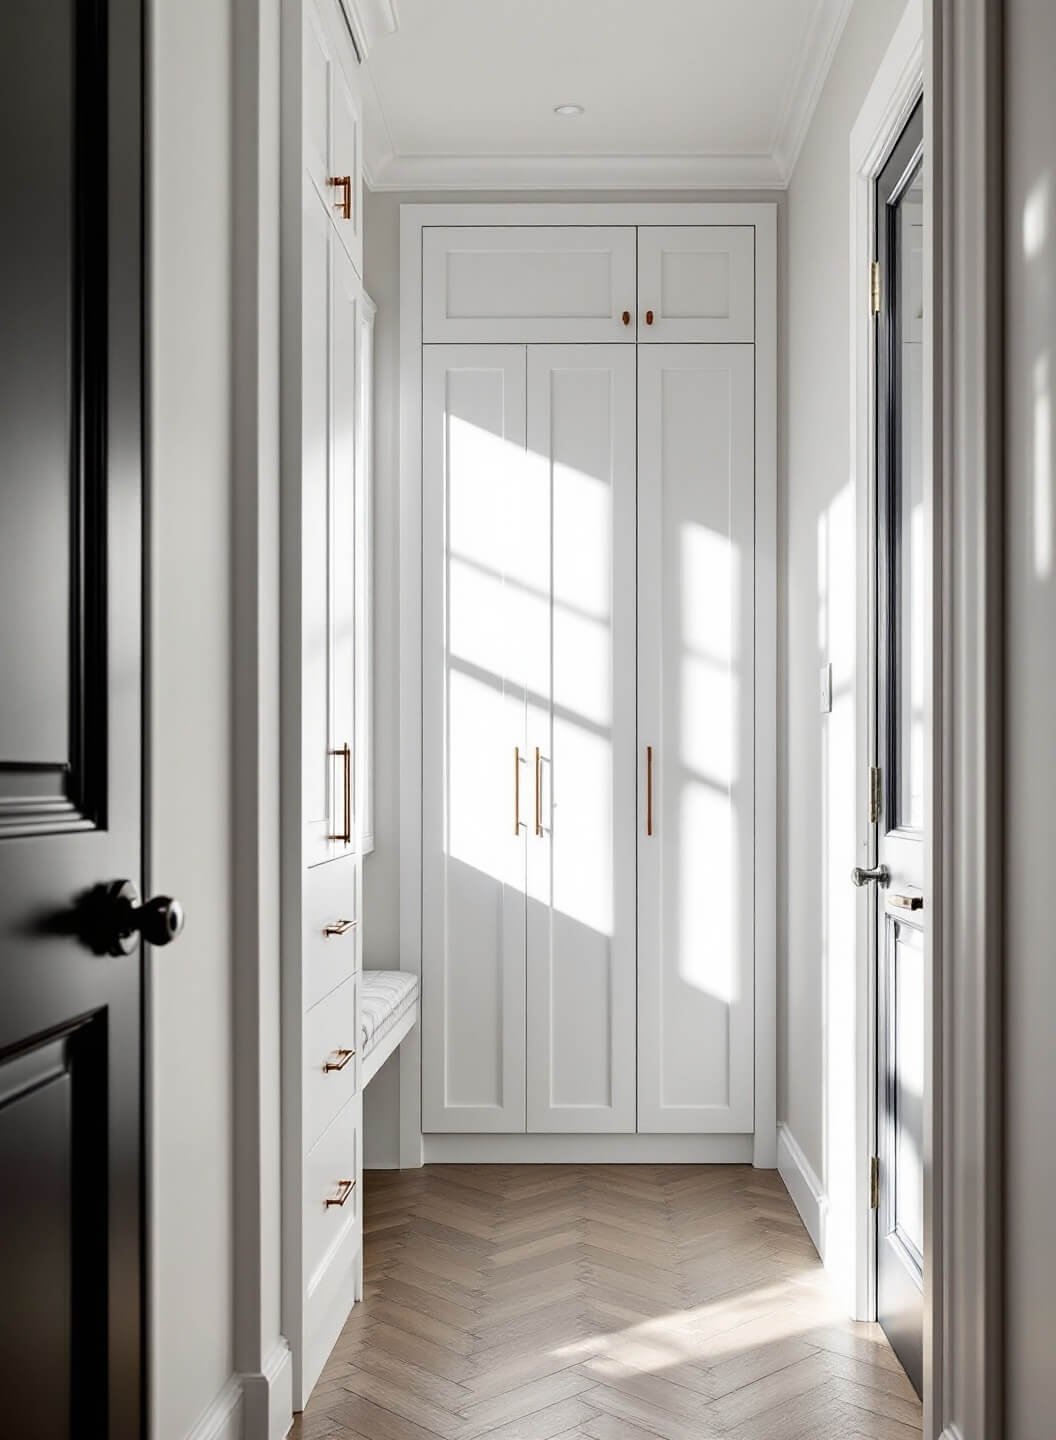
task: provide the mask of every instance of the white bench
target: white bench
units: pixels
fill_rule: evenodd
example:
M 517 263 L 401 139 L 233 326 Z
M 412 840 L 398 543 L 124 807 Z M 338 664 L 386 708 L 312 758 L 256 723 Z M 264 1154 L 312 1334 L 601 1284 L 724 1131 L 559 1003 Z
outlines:
M 361 1088 L 365 1087 L 413 1027 L 417 1019 L 418 978 L 413 972 L 365 970 L 361 972 L 360 993 Z

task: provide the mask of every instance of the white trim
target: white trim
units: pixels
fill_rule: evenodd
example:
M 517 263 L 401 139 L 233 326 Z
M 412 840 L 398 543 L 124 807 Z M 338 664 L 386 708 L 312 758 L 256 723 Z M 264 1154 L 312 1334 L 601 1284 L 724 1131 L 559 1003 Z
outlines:
M 266 1358 L 263 1371 L 257 1374 L 244 1374 L 242 1378 L 245 1410 L 244 1429 L 245 1440 L 284 1440 L 293 1423 L 292 1395 L 292 1352 L 285 1338 L 280 1337 Z
M 352 30 L 361 61 L 365 61 L 378 41 L 388 35 L 395 34 L 399 27 L 399 19 L 394 0 L 338 0 L 345 13 Z
M 469 1164 L 751 1164 L 753 1143 L 750 1135 L 612 1135 L 596 1134 L 531 1134 L 527 1135 L 435 1134 L 424 1136 L 424 1163 Z
M 666 156 L 614 155 L 570 155 L 548 156 L 515 155 L 455 156 L 403 155 L 390 152 L 370 155 L 369 186 L 374 191 L 560 190 L 783 189 L 787 178 L 773 156 L 670 155 Z
M 790 181 L 854 0 L 816 0 L 814 14 L 804 33 L 802 48 L 772 144 L 772 156 L 786 184 Z
M 873 719 L 875 707 L 874 678 L 875 595 L 873 554 L 876 483 L 874 471 L 874 323 L 868 308 L 868 268 L 873 254 L 874 182 L 923 89 L 923 13 L 921 0 L 909 0 L 853 127 L 850 138 L 850 304 L 850 471 L 855 489 L 859 596 L 866 595 L 856 615 L 856 666 L 855 773 L 858 777 L 856 823 L 858 865 L 874 864 L 874 828 L 869 821 L 864 779 L 876 753 Z M 872 963 L 874 911 L 869 890 L 858 895 L 856 910 L 855 1002 L 856 1058 L 854 1074 L 835 1077 L 834 1084 L 854 1087 L 855 1102 L 853 1143 L 832 1146 L 833 1156 L 849 1155 L 854 1170 L 850 1185 L 854 1195 L 854 1216 L 834 1216 L 852 1237 L 850 1256 L 853 1272 L 834 1277 L 857 1320 L 875 1319 L 875 1229 L 869 1191 L 869 1159 L 875 1152 L 875 975 Z M 843 1266 L 843 1253 L 829 1260 Z
M 777 216 L 775 203 L 661 203 L 657 204 L 449 204 L 401 206 L 400 361 L 400 968 L 421 975 L 422 716 L 421 644 L 422 566 L 421 468 L 422 230 L 424 226 L 711 224 L 756 226 L 756 387 L 758 414 L 756 436 L 757 579 L 756 658 L 756 1012 L 755 1136 L 750 1159 L 761 1168 L 774 1167 L 777 1157 L 776 1080 L 776 594 Z M 421 1125 L 421 1027 L 417 1027 L 400 1050 L 400 1158 L 403 1169 L 423 1164 Z
M 241 1376 L 232 1375 L 192 1429 L 186 1435 L 185 1440 L 243 1440 L 243 1390 Z
M 777 1169 L 786 1188 L 822 1261 L 825 1259 L 825 1243 L 829 1201 L 821 1183 L 795 1138 L 786 1124 L 782 1122 L 778 1125 Z

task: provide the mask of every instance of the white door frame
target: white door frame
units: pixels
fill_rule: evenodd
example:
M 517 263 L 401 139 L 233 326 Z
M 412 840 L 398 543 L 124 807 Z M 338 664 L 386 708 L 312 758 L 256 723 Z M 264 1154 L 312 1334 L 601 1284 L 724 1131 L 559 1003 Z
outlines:
M 855 477 L 858 599 L 856 622 L 856 823 L 857 849 L 853 865 L 874 865 L 874 828 L 869 819 L 867 776 L 876 754 L 876 546 L 877 480 L 875 472 L 875 322 L 869 306 L 869 266 L 874 253 L 876 180 L 924 89 L 923 11 L 921 0 L 910 0 L 852 129 L 850 143 L 850 247 L 851 403 L 851 474 Z M 853 1314 L 860 1320 L 876 1319 L 875 1269 L 876 1263 L 875 1227 L 870 1202 L 869 1164 L 878 1144 L 875 1086 L 877 1000 L 873 959 L 876 940 L 875 903 L 871 886 L 858 894 L 856 907 L 855 1020 L 855 1074 L 844 1078 L 855 1094 L 854 1175 L 842 1192 L 854 1194 L 853 1238 L 854 1277 L 844 1292 L 853 1296 Z M 926 164 L 925 185 L 930 184 L 930 163 Z M 930 374 L 927 353 L 923 369 Z
M 508 225 L 754 225 L 756 232 L 756 608 L 755 1099 L 754 1164 L 773 1168 L 777 1159 L 776 1078 L 776 975 L 777 537 L 776 514 L 777 423 L 777 207 L 774 203 L 594 204 L 507 204 L 406 204 L 401 206 L 400 333 L 400 626 L 400 968 L 420 975 L 422 942 L 422 682 L 421 659 L 422 574 L 421 455 L 422 231 L 425 226 Z M 421 1121 L 421 1025 L 400 1048 L 400 1165 L 405 1169 L 423 1164 Z M 656 1161 L 662 1157 L 643 1146 L 641 1158 Z
M 866 302 L 875 174 L 923 88 L 925 101 L 925 217 L 930 243 L 924 265 L 926 513 L 931 570 L 925 743 L 931 764 L 926 793 L 925 885 L 930 989 L 926 1016 L 924 1440 L 989 1440 L 1003 1431 L 1002 1003 L 1003 805 L 1002 775 L 1003 297 L 1002 0 L 911 0 L 851 137 L 852 471 L 857 478 L 859 560 L 870 554 L 875 495 L 872 467 L 872 326 Z M 856 1110 L 855 1303 L 860 1317 L 875 1315 L 873 1225 L 868 1206 L 868 1157 L 875 1153 L 874 1052 L 875 999 L 869 971 L 871 908 L 863 898 L 858 916 Z M 870 762 L 872 696 L 864 685 L 858 695 L 857 758 L 860 779 Z M 872 676 L 870 649 L 875 600 L 870 594 L 858 617 L 858 663 Z M 860 784 L 857 834 L 863 862 L 870 842 L 864 784 Z

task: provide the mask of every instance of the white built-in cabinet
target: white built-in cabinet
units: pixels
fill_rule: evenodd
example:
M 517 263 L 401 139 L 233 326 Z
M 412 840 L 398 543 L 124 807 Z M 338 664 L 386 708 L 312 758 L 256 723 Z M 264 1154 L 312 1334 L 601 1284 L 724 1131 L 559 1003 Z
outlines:
M 755 1129 L 756 990 L 756 257 L 754 225 L 424 225 L 421 231 L 421 400 L 422 1130 L 427 1135 L 751 1135 Z
M 362 1108 L 359 1049 L 361 862 L 369 820 L 370 375 L 374 308 L 362 284 L 361 122 L 358 65 L 336 0 L 305 0 L 284 6 L 283 69 L 282 392 L 282 571 L 283 1255 L 283 1328 L 293 1351 L 294 1407 L 302 1408 L 362 1286 Z

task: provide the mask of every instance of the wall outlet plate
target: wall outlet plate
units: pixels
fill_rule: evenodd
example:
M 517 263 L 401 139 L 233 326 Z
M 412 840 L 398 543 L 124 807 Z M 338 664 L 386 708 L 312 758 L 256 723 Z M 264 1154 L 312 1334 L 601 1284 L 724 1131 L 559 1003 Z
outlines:
M 821 714 L 830 714 L 832 709 L 832 666 L 829 662 L 821 667 L 819 674 L 819 708 Z

